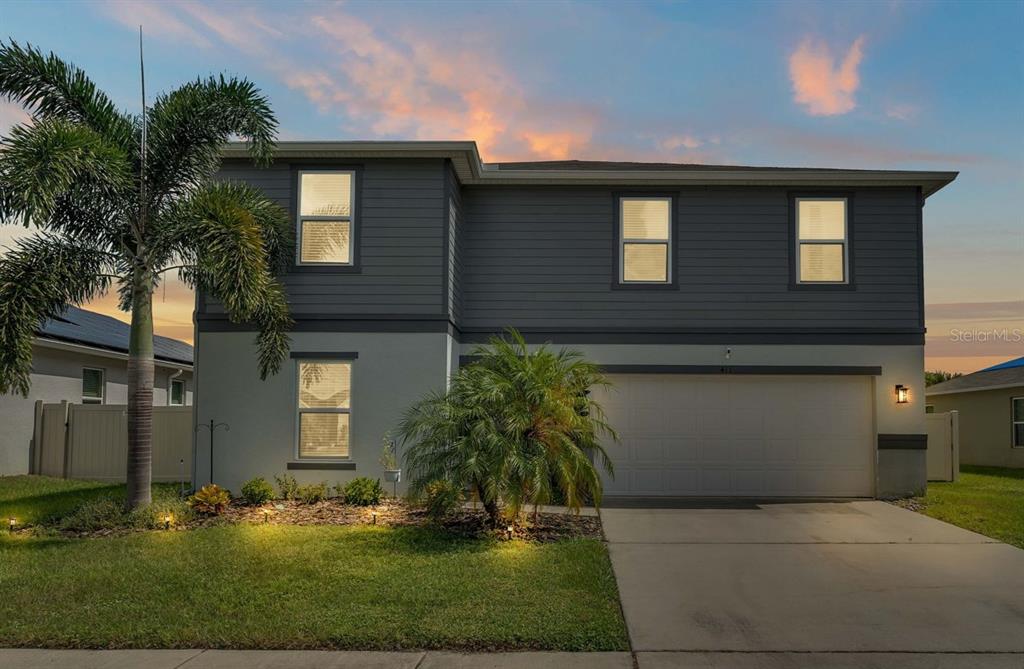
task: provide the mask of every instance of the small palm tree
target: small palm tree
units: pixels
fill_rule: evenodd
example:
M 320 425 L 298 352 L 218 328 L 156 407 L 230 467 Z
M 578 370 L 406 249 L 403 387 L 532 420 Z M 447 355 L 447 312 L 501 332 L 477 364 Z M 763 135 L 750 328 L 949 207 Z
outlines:
M 563 349 L 556 353 L 544 346 L 531 351 L 520 333 L 510 329 L 506 337 L 493 337 L 488 346 L 479 347 L 472 353 L 478 360 L 455 373 L 446 392 L 435 392 L 408 409 L 399 426 L 399 436 L 407 446 L 406 457 L 411 473 L 411 492 L 418 494 L 434 481 L 442 480 L 476 492 L 495 527 L 499 523 L 502 503 L 515 518 L 525 505 L 536 507 L 559 499 L 576 512 L 589 499 L 599 505 L 603 486 L 591 458 L 595 457 L 610 475 L 613 467 L 599 441 L 602 434 L 618 439 L 613 429 L 605 422 L 602 408 L 591 398 L 590 388 L 610 385 L 598 368 L 576 352 Z
M 223 144 L 233 136 L 245 138 L 257 163 L 270 162 L 277 124 L 265 97 L 246 79 L 215 77 L 193 82 L 157 98 L 150 113 L 141 117 L 118 110 L 80 69 L 32 47 L 0 42 L 0 96 L 22 104 L 32 115 L 32 124 L 14 126 L 0 141 L 0 219 L 38 228 L 39 233 L 21 241 L 0 260 L 0 392 L 29 393 L 33 334 L 43 320 L 59 315 L 69 304 L 80 304 L 117 287 L 122 309 L 132 312 L 128 362 L 128 505 L 133 508 L 150 502 L 152 401 L 154 376 L 152 296 L 167 272 L 174 271 L 188 285 L 220 300 L 232 321 L 257 324 L 261 376 L 276 373 L 288 349 L 291 320 L 282 288 L 275 276 L 287 260 L 292 237 L 286 213 L 251 186 L 214 181 Z

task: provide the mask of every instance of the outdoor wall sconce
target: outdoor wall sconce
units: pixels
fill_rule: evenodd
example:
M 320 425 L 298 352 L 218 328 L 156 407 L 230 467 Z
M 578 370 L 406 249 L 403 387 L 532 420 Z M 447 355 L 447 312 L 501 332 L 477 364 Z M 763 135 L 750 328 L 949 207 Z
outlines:
M 906 404 L 908 401 L 909 388 L 901 384 L 897 384 L 895 387 L 896 397 L 896 404 Z

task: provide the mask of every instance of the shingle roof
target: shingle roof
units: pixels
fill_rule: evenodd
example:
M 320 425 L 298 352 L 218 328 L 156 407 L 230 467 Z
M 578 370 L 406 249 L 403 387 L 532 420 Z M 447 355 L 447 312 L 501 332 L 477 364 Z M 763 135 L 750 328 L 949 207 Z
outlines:
M 993 388 L 1020 386 L 1024 387 L 1024 357 L 970 374 L 954 378 L 944 382 L 928 387 L 925 392 L 926 396 L 964 392 L 978 391 Z
M 1024 356 L 1014 359 L 992 366 L 980 371 L 991 371 L 1005 369 L 1024 367 Z
M 820 172 L 855 172 L 884 173 L 884 170 L 854 170 L 839 168 L 813 168 L 766 166 L 750 166 L 686 163 L 618 161 L 567 160 L 556 161 L 534 161 L 485 163 L 486 167 L 501 170 L 564 170 L 595 171 L 747 171 L 755 172 L 772 171 L 785 171 L 802 172 L 811 169 Z
M 74 307 L 68 307 L 66 311 L 59 317 L 45 321 L 37 331 L 38 335 L 45 338 L 95 347 L 127 354 L 130 330 L 129 325 L 114 318 Z M 193 347 L 185 342 L 161 336 L 154 335 L 154 357 L 162 360 L 193 365 Z

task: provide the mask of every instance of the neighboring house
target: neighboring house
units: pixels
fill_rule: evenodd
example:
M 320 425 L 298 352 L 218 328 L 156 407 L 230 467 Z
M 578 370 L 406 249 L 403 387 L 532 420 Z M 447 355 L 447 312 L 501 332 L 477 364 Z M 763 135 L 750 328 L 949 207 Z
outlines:
M 25 474 L 29 468 L 35 401 L 107 404 L 127 404 L 126 374 L 129 326 L 114 318 L 70 306 L 61 317 L 46 321 L 39 329 L 33 344 L 31 391 L 28 398 L 13 394 L 0 396 L 0 475 Z M 154 336 L 155 363 L 154 405 L 192 405 L 192 346 L 166 337 Z
M 955 410 L 959 412 L 960 463 L 966 464 L 1024 468 L 1024 356 L 979 371 L 930 386 L 926 390 L 927 411 L 944 412 Z
M 217 431 L 214 458 L 217 482 L 236 490 L 246 479 L 292 471 L 303 481 L 341 481 L 359 475 L 380 477 L 380 442 L 410 404 L 430 391 L 439 391 L 476 345 L 512 326 L 534 343 L 577 349 L 607 370 L 616 390 L 602 400 L 622 443 L 607 445 L 617 469 L 606 493 L 627 496 L 892 496 L 920 491 L 926 482 L 923 352 L 922 215 L 925 199 L 956 178 L 953 172 L 799 169 L 573 161 L 483 164 L 473 142 L 370 142 L 282 142 L 271 167 L 255 168 L 240 144 L 226 149 L 221 178 L 257 185 L 293 216 L 298 240 L 294 264 L 284 278 L 295 322 L 291 358 L 278 375 L 259 381 L 252 327 L 230 322 L 217 302 L 200 295 L 197 308 L 197 422 L 227 422 L 230 431 Z M 197 483 L 209 478 L 207 436 L 198 436 Z

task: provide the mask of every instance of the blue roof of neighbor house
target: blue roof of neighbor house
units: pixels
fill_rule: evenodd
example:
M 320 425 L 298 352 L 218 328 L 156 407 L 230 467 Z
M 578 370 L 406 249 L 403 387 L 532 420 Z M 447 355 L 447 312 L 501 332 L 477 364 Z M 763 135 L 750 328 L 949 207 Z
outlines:
M 1015 359 L 969 374 L 951 379 L 926 388 L 926 396 L 978 391 L 997 388 L 1024 387 L 1024 357 Z
M 36 333 L 45 338 L 110 350 L 127 354 L 129 341 L 130 328 L 128 324 L 114 318 L 75 307 L 70 307 L 58 317 L 45 321 Z M 193 365 L 193 347 L 185 342 L 161 336 L 154 335 L 154 355 L 156 359 Z
M 1024 367 L 1024 355 L 1022 357 L 1010 360 L 990 367 L 980 371 L 993 371 L 997 370 Z

